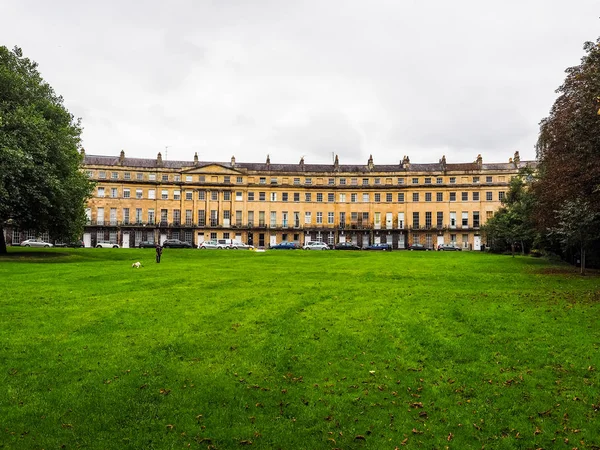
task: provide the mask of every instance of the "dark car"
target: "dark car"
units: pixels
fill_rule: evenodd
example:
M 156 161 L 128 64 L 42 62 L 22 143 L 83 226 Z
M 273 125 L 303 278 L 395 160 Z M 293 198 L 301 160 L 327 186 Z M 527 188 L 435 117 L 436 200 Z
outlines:
M 63 248 L 67 247 L 74 248 L 84 248 L 85 246 L 84 242 L 81 240 L 77 240 L 72 242 L 66 243 L 55 243 L 54 246 L 56 247 Z
M 365 247 L 365 250 L 384 251 L 392 251 L 392 246 L 391 244 L 383 243 L 378 243 Z
M 439 251 L 459 251 L 463 250 L 459 247 L 457 247 L 450 245 L 440 245 L 438 248 Z
M 298 244 L 297 244 L 293 242 L 285 242 L 285 241 L 278 244 L 271 246 L 270 245 L 270 249 L 277 249 L 290 250 L 294 250 L 299 248 Z
M 165 248 L 192 248 L 192 246 L 190 243 L 182 241 L 178 239 L 168 239 L 163 242 L 162 246 Z
M 356 245 L 351 243 L 352 242 L 341 242 L 337 244 L 334 246 L 335 250 L 361 250 L 361 248 Z
M 408 250 L 415 251 L 425 251 L 430 250 L 422 244 L 413 244 L 408 247 Z
M 153 248 L 157 245 L 156 244 L 155 242 L 147 241 L 142 241 L 138 244 L 138 248 Z

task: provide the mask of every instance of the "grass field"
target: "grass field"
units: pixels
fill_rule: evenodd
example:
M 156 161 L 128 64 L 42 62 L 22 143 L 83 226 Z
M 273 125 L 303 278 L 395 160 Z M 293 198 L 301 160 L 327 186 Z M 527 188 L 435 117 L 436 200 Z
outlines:
M 16 250 L 0 260 L 0 448 L 47 449 L 65 448 L 112 449 L 178 448 L 343 449 L 477 449 L 600 448 L 600 276 L 580 277 L 572 268 L 538 259 L 463 252 L 277 252 L 164 250 L 162 264 L 153 263 L 153 249 Z M 140 260 L 145 267 L 132 270 L 131 263 Z

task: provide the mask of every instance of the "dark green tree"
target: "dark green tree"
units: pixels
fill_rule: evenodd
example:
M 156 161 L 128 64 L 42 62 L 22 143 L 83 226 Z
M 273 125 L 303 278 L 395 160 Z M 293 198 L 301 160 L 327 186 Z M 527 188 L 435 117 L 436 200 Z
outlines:
M 541 230 L 545 232 L 557 226 L 560 218 L 556 213 L 556 205 L 563 205 L 567 201 L 574 201 L 579 198 L 586 198 L 592 211 L 600 212 L 600 196 L 598 190 L 600 180 L 600 38 L 596 43 L 588 42 L 584 44 L 585 54 L 579 65 L 567 69 L 565 81 L 557 90 L 558 96 L 548 116 L 541 121 L 537 148 L 539 180 L 534 185 L 537 200 L 535 215 Z
M 600 214 L 593 210 L 589 202 L 580 198 L 573 200 L 566 200 L 559 209 L 555 211 L 558 222 L 556 227 L 552 229 L 552 234 L 556 235 L 559 241 L 566 249 L 573 248 L 579 251 L 580 259 L 581 274 L 585 274 L 586 260 L 586 251 L 592 242 L 600 238 Z
M 62 97 L 56 95 L 54 91 L 41 77 L 36 63 L 23 56 L 21 49 L 15 47 L 12 51 L 0 45 L 0 254 L 7 252 L 3 231 L 7 223 L 19 228 L 49 233 L 53 239 L 67 239 L 79 236 L 85 223 L 85 202 L 91 194 L 93 186 L 81 169 L 81 156 L 79 151 L 81 130 L 80 121 L 75 119 L 64 106 Z

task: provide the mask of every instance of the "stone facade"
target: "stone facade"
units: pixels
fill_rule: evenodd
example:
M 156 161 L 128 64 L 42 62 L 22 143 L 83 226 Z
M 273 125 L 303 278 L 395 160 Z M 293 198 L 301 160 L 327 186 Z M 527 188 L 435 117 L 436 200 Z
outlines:
M 371 156 L 365 165 L 343 165 L 336 156 L 333 165 L 306 164 L 303 157 L 298 164 L 273 164 L 268 156 L 265 163 L 238 163 L 233 156 L 229 162 L 199 161 L 196 154 L 192 161 L 165 161 L 159 153 L 155 159 L 127 158 L 122 151 L 118 157 L 84 155 L 84 169 L 96 184 L 95 193 L 88 203 L 88 222 L 84 236 L 85 246 L 94 246 L 98 240 L 111 241 L 126 247 L 138 246 L 140 241 L 161 241 L 168 238 L 178 238 L 198 246 L 203 240 L 227 238 L 236 239 L 261 248 L 286 240 L 303 243 L 312 239 L 332 244 L 342 241 L 351 241 L 362 247 L 376 242 L 391 243 L 395 249 L 419 242 L 433 249 L 441 243 L 452 244 L 468 249 L 478 249 L 481 244 L 480 227 L 499 207 L 511 180 L 523 167 L 535 167 L 534 161 L 521 161 L 517 152 L 507 163 L 484 163 L 480 155 L 471 163 L 449 164 L 444 157 L 436 163 L 413 164 L 407 156 L 394 165 L 376 165 Z

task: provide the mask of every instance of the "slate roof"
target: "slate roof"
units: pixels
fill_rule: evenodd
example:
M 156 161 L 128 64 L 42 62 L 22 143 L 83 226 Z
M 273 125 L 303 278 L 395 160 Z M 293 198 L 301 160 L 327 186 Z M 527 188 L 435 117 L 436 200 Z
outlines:
M 371 171 L 367 165 L 350 165 L 340 164 L 336 170 L 333 164 L 282 164 L 248 163 L 236 162 L 234 167 L 230 162 L 202 161 L 195 163 L 191 161 L 185 161 L 163 160 L 160 166 L 157 159 L 137 158 L 124 157 L 122 164 L 118 156 L 84 155 L 84 166 L 113 166 L 146 169 L 159 169 L 163 168 L 175 170 L 179 169 L 183 170 L 198 167 L 202 167 L 214 164 L 236 170 L 258 172 L 309 173 L 331 173 L 335 172 L 365 174 L 373 173 L 426 172 L 445 172 L 502 171 L 512 171 L 527 167 L 536 168 L 537 161 L 521 161 L 516 165 L 512 163 L 483 163 L 479 169 L 476 162 L 467 163 L 445 164 L 445 170 L 441 163 L 412 163 L 405 167 L 400 164 L 394 164 L 374 165 Z

